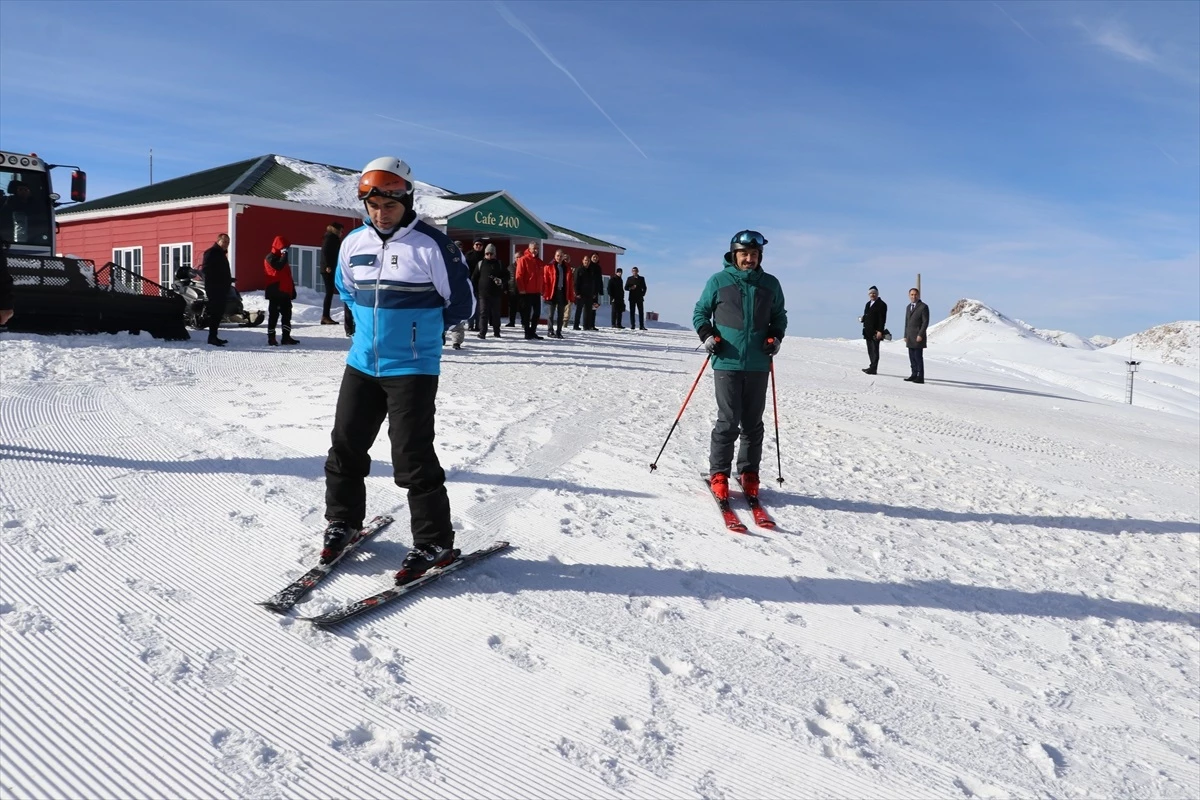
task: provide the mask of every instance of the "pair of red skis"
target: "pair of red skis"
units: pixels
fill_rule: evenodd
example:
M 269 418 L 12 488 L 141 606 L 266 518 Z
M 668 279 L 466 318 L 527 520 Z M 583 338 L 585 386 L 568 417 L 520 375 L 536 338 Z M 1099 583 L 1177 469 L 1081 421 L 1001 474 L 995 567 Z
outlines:
M 714 498 L 723 517 L 725 526 L 729 531 L 743 534 L 748 533 L 748 528 L 741 520 L 736 512 L 732 507 L 729 499 L 722 499 L 712 492 L 708 476 L 703 476 L 704 483 Z M 771 530 L 776 529 L 776 524 L 763 506 L 760 499 L 757 495 L 746 494 L 743 486 L 743 495 L 751 511 L 755 524 L 761 528 Z

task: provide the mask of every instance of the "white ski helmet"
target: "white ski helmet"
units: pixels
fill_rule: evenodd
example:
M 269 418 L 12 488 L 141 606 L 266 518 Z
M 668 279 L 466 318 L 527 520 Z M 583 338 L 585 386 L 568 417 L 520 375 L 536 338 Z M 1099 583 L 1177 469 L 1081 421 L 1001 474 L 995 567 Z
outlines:
M 414 186 L 410 167 L 401 159 L 394 157 L 380 157 L 371 161 L 363 168 L 358 185 L 358 198 L 364 202 L 372 196 L 379 196 L 404 202 L 413 194 Z

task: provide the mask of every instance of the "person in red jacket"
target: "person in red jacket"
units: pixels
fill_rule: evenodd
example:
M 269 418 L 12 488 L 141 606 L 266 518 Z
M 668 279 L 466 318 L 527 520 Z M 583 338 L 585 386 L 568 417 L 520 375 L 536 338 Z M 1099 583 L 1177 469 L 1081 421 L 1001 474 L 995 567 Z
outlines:
M 290 244 L 283 236 L 276 236 L 271 247 L 271 252 L 265 257 L 264 266 L 268 284 L 265 293 L 268 303 L 268 346 L 275 346 L 279 344 L 276 338 L 276 323 L 282 317 L 282 344 L 287 345 L 300 344 L 291 335 L 292 300 L 297 296 L 287 253 Z
M 554 263 L 546 265 L 543 270 L 543 285 L 542 298 L 551 305 L 548 314 L 548 336 L 563 339 L 562 327 L 568 306 L 575 301 L 574 282 L 567 257 L 561 249 L 555 252 Z
M 541 313 L 541 301 L 543 286 L 543 263 L 538 256 L 538 246 L 536 242 L 530 242 L 525 253 L 518 258 L 515 273 L 516 286 L 522 298 L 521 307 L 522 324 L 525 330 L 525 339 L 543 339 L 536 332 Z

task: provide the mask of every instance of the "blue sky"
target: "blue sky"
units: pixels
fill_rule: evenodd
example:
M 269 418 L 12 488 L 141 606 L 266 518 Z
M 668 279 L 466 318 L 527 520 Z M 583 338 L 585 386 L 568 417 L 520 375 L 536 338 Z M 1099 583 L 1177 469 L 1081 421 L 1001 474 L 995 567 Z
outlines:
M 0 2 L 0 145 L 86 168 L 92 198 L 146 184 L 151 146 L 158 180 L 270 152 L 354 168 L 386 153 L 407 159 L 418 178 L 460 192 L 504 188 L 543 218 L 627 246 L 624 266 L 640 266 L 650 283 L 647 307 L 685 324 L 705 279 L 718 269 L 731 233 L 753 227 L 769 237 L 764 263 L 785 285 L 793 335 L 854 337 L 868 285 L 899 307 L 918 272 L 936 319 L 961 297 L 973 297 L 1038 327 L 1119 336 L 1165 322 L 1200 318 L 1200 2 L 683 3 L 387 2 Z

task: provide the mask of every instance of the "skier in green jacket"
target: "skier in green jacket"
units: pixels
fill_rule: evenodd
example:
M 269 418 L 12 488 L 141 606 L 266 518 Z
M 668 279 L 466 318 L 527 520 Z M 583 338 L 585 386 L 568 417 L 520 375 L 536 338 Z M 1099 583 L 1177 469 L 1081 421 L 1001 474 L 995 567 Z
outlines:
M 764 431 L 763 416 L 772 357 L 779 351 L 787 324 L 784 296 L 779 281 L 761 268 L 763 248 L 767 241 L 758 231 L 744 230 L 733 236 L 722 270 L 709 278 L 694 311 L 693 324 L 710 357 L 714 374 L 718 416 L 711 435 L 709 470 L 710 489 L 718 499 L 728 499 L 728 484 L 735 443 L 740 439 L 736 464 L 740 482 L 746 495 L 757 497 L 759 484 L 759 469 Z

